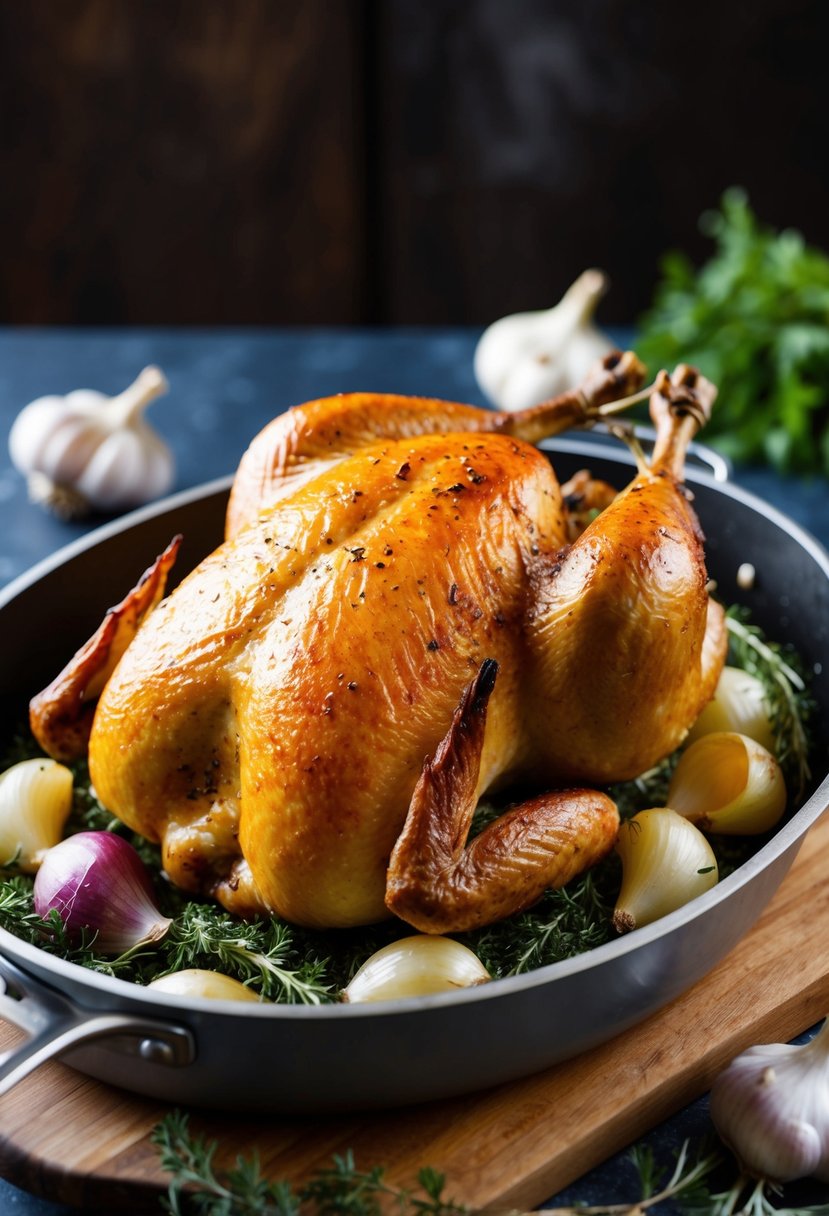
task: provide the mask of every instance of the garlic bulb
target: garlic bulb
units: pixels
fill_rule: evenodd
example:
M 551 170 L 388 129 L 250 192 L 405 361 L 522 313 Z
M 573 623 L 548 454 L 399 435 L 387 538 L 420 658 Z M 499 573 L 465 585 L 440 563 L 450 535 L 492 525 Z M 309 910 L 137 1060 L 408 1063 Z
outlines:
M 31 872 L 37 869 L 45 852 L 61 840 L 62 831 L 71 810 L 73 797 L 73 778 L 70 770 L 53 759 L 28 759 L 13 766 L 0 775 L 0 864 L 14 863 L 21 870 Z
M 8 446 L 14 466 L 28 478 L 30 496 L 62 517 L 71 518 L 92 510 L 113 511 L 139 505 L 167 492 L 173 483 L 173 457 L 167 446 L 141 417 L 148 403 L 167 390 L 168 384 L 160 369 L 148 366 L 124 392 L 111 398 L 93 390 L 79 389 L 64 396 L 43 396 L 25 407 L 12 425 Z
M 491 978 L 477 956 L 460 942 L 440 936 L 414 935 L 394 942 L 376 952 L 359 969 L 343 993 L 343 1000 L 354 1003 L 409 997 L 454 990 L 486 982 Z
M 222 973 L 199 969 L 187 969 L 170 973 L 150 982 L 147 987 L 153 990 L 188 997 L 199 997 L 211 999 L 233 1000 L 260 1003 L 261 998 L 250 988 L 233 978 Z
M 516 314 L 499 319 L 487 328 L 479 340 L 474 357 L 474 372 L 480 388 L 499 409 L 512 411 L 528 408 L 579 383 L 593 364 L 614 348 L 613 343 L 593 325 L 592 317 L 599 300 L 607 289 L 607 277 L 599 270 L 591 269 L 583 272 L 554 307 L 546 310 Z
M 717 732 L 734 732 L 751 737 L 773 754 L 775 747 L 775 740 L 764 689 L 760 680 L 740 668 L 724 666 L 714 696 L 701 713 L 689 732 L 686 742 L 691 743 L 706 734 Z
M 686 904 L 715 885 L 718 880 L 717 862 L 710 845 L 700 831 L 670 808 L 654 808 L 640 812 L 630 820 L 622 823 L 616 848 L 622 862 L 623 878 L 612 920 L 613 926 L 620 933 L 649 924 Z
M 710 1113 L 718 1133 L 735 1154 L 745 1172 L 768 1181 L 782 1183 L 809 1176 L 829 1182 L 829 1023 L 827 1019 L 814 1039 L 805 1045 L 770 1044 L 752 1047 L 737 1057 L 715 1081 L 711 1091 Z
M 748 835 L 767 831 L 779 821 L 785 809 L 787 797 L 784 779 L 779 766 L 770 752 L 748 736 L 733 732 L 718 732 L 705 735 L 690 746 L 682 755 L 671 779 L 667 800 L 670 807 L 705 831 L 727 834 Z

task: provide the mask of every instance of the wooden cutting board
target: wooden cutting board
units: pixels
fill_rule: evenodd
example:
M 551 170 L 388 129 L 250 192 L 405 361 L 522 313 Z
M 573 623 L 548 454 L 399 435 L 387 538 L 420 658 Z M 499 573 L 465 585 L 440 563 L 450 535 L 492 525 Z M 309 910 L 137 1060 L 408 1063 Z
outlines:
M 531 1209 L 704 1092 L 732 1056 L 755 1042 L 790 1040 L 829 1013 L 829 816 L 811 830 L 789 875 L 756 927 L 711 974 L 670 1006 L 608 1044 L 536 1076 L 472 1096 L 400 1111 L 350 1117 L 240 1120 L 221 1115 L 193 1114 L 192 1128 L 220 1140 L 219 1164 L 256 1148 L 267 1176 L 296 1180 L 350 1148 L 359 1166 L 384 1165 L 389 1182 L 411 1188 L 420 1165 L 430 1164 L 447 1176 L 446 1194 L 472 1208 Z M 86 1078 L 54 1062 L 23 1082 L 0 1103 L 0 1173 L 20 1187 L 91 1211 L 158 1213 L 158 1195 L 166 1184 L 148 1135 L 168 1108 L 164 1104 L 135 1097 Z M 17 1031 L 1 1027 L 0 1049 L 11 1044 Z

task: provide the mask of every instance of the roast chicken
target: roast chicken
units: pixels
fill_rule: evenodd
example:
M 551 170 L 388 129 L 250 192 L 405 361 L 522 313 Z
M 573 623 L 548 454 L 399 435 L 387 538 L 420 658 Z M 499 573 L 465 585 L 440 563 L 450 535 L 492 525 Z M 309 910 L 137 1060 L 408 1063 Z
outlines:
M 240 465 L 229 502 L 226 540 L 167 597 L 161 598 L 169 550 L 31 708 L 32 726 L 45 749 L 55 756 L 75 755 L 87 730 L 90 773 L 100 801 L 129 826 L 161 846 L 164 868 L 174 882 L 243 916 L 270 913 L 312 927 L 349 927 L 395 914 L 423 932 L 459 932 L 511 915 L 595 862 L 615 844 L 619 814 L 603 787 L 645 771 L 677 746 L 714 690 L 726 651 L 722 611 L 709 600 L 702 537 L 682 476 L 687 444 L 710 410 L 715 390 L 689 367 L 659 375 L 649 401 L 658 441 L 621 494 L 598 494 L 603 511 L 576 526 L 548 458 L 532 445 L 544 436 L 613 413 L 643 383 L 643 368 L 630 352 L 608 357 L 579 389 L 524 413 L 508 415 L 437 400 L 355 394 L 309 403 L 280 416 L 255 439 Z M 533 792 L 469 840 L 471 821 L 479 796 L 498 787 Z M 582 481 L 572 487 L 571 504 L 589 492 Z

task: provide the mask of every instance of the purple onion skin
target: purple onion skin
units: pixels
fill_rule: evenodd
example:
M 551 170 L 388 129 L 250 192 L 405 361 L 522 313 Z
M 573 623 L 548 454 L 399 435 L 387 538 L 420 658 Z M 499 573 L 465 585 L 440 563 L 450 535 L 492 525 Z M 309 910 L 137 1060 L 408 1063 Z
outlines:
M 71 940 L 79 938 L 83 929 L 95 934 L 94 948 L 101 954 L 118 955 L 142 943 L 157 941 L 164 936 L 171 922 L 162 916 L 155 905 L 153 889 L 149 874 L 135 849 L 123 838 L 111 832 L 81 832 L 67 838 L 47 851 L 36 876 L 33 893 L 35 912 L 45 920 L 53 909 L 57 911 Z

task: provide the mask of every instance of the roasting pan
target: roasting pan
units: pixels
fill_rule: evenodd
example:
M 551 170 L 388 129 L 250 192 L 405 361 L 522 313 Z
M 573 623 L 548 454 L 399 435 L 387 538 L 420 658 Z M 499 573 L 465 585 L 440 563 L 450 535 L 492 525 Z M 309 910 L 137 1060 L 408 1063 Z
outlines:
M 0 929 L 0 1016 L 25 1030 L 24 1041 L 0 1059 L 0 1094 L 45 1060 L 57 1055 L 90 1076 L 169 1102 L 231 1110 L 314 1113 L 403 1105 L 468 1092 L 535 1072 L 620 1034 L 690 987 L 723 958 L 757 918 L 786 874 L 807 831 L 829 804 L 829 781 L 821 758 L 802 806 L 748 862 L 705 895 L 664 919 L 579 957 L 477 988 L 446 994 L 366 1005 L 310 1007 L 238 1004 L 154 993 L 47 955 Z M 174 576 L 180 577 L 216 546 L 221 536 L 229 479 L 186 492 L 109 524 L 43 562 L 0 594 L 0 668 L 3 672 L 2 727 L 17 723 L 30 695 L 45 685 L 175 532 L 185 537 Z M 829 555 L 817 542 L 783 515 L 737 487 L 695 471 L 688 478 L 707 540 L 708 567 L 726 603 L 743 603 L 772 638 L 792 641 L 814 674 L 813 692 L 817 703 L 815 757 L 829 757 Z M 626 454 L 613 447 L 566 439 L 546 444 L 561 481 L 588 463 L 593 474 L 621 487 L 633 474 Z M 747 561 L 757 569 L 753 588 L 738 587 L 737 569 Z

